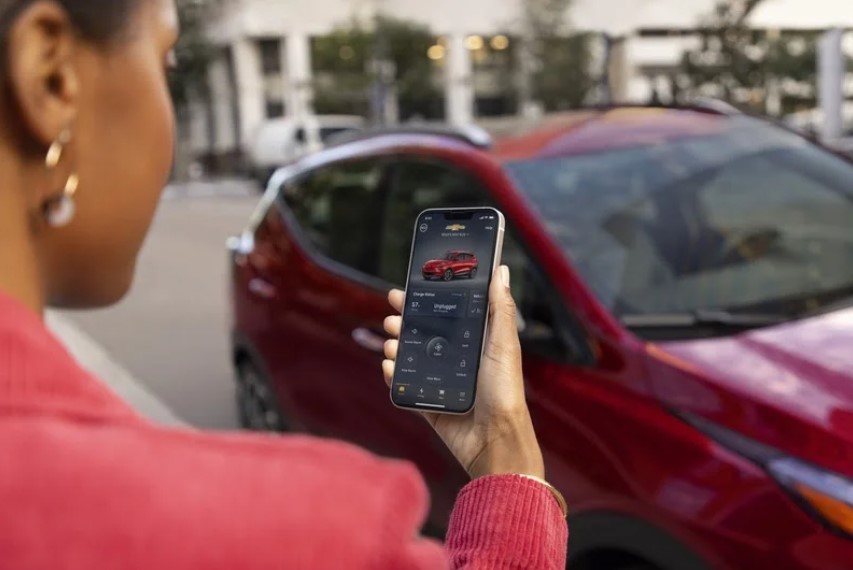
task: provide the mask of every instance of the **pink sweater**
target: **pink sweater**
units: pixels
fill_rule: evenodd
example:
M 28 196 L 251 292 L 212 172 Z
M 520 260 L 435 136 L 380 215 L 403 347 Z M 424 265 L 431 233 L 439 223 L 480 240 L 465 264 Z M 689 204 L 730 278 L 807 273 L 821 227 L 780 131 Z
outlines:
M 274 437 L 240 434 L 213 435 L 189 430 L 162 430 L 141 418 L 73 361 L 36 316 L 0 295 L 0 562 L 9 570 L 120 568 L 127 570 L 216 569 L 438 569 L 443 568 L 564 570 L 568 530 L 553 496 L 539 484 L 516 476 L 487 477 L 473 481 L 460 492 L 445 545 L 417 536 L 429 508 L 425 485 L 412 465 L 384 460 L 345 444 L 304 437 Z

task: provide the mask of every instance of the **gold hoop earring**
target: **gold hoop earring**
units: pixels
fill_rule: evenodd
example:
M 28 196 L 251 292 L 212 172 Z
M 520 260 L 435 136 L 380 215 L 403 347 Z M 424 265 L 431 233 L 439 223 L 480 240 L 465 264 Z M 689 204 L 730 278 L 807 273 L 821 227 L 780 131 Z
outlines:
M 73 219 L 76 213 L 76 206 L 74 197 L 79 187 L 79 175 L 72 173 L 67 179 L 61 194 L 46 201 L 43 207 L 43 215 L 49 226 L 56 228 L 67 226 Z M 67 127 L 51 145 L 45 157 L 45 164 L 48 170 L 53 170 L 58 166 L 64 153 L 65 147 L 71 142 L 71 132 Z

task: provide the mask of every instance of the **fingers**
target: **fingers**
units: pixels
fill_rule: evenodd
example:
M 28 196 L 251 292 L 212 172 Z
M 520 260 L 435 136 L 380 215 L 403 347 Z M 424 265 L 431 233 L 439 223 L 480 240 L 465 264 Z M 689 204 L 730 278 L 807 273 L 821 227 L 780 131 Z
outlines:
M 389 302 L 396 312 L 401 313 L 405 302 L 405 291 L 394 289 L 389 292 L 388 298 Z
M 394 360 L 384 360 L 382 364 L 383 374 L 385 379 L 386 385 L 390 388 L 392 384 L 392 380 L 395 366 Z
M 390 316 L 385 319 L 383 326 L 385 330 L 390 336 L 395 337 L 385 342 L 384 351 L 386 359 L 382 364 L 383 373 L 385 381 L 388 387 L 391 388 L 395 365 L 399 344 L 397 339 L 400 335 L 402 324 L 402 318 L 399 316 Z M 395 289 L 389 292 L 388 299 L 390 304 L 395 311 L 402 314 L 402 310 L 405 300 L 405 292 Z
M 386 358 L 390 360 L 396 360 L 399 344 L 397 340 L 392 339 L 385 342 L 384 349 L 384 353 Z
M 398 316 L 390 316 L 385 319 L 383 327 L 386 332 L 391 336 L 398 339 L 401 333 L 402 323 L 402 317 Z
M 516 313 L 516 306 L 509 287 L 510 281 L 510 276 L 508 267 L 502 265 L 496 273 L 490 288 L 490 312 L 489 335 L 487 346 L 487 350 L 492 350 L 494 354 L 511 353 L 520 355 L 520 345 L 518 335 L 518 329 Z

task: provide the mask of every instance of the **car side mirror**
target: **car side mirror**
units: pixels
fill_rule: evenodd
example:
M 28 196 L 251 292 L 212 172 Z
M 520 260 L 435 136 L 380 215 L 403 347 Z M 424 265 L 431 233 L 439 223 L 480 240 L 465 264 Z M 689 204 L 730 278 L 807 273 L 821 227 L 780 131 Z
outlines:
M 525 315 L 523 311 L 518 310 L 516 319 L 520 341 L 523 349 L 526 352 L 552 356 L 563 352 L 563 345 L 558 332 L 554 327 L 554 323 L 539 318 L 535 312 Z
M 226 248 L 234 255 L 247 255 L 254 250 L 255 244 L 254 235 L 247 231 L 238 236 L 231 236 L 226 241 Z
M 527 323 L 520 311 L 516 310 L 516 320 L 517 328 L 519 335 L 523 335 L 523 334 L 527 328 Z

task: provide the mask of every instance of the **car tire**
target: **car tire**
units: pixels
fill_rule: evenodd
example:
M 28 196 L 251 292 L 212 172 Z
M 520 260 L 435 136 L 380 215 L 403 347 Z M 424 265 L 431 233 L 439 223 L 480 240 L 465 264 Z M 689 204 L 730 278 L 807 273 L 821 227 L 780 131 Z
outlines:
M 267 378 L 251 360 L 244 358 L 239 361 L 236 366 L 237 382 L 236 402 L 240 423 L 244 429 L 261 432 L 283 432 L 288 431 L 288 425 L 275 398 L 271 385 Z
M 472 268 L 472 269 L 469 275 L 469 278 L 473 280 L 474 279 L 476 278 L 477 272 L 478 271 L 477 268 Z
M 444 274 L 443 276 L 443 280 L 446 281 L 451 281 L 453 278 L 453 272 L 451 269 L 447 269 Z

